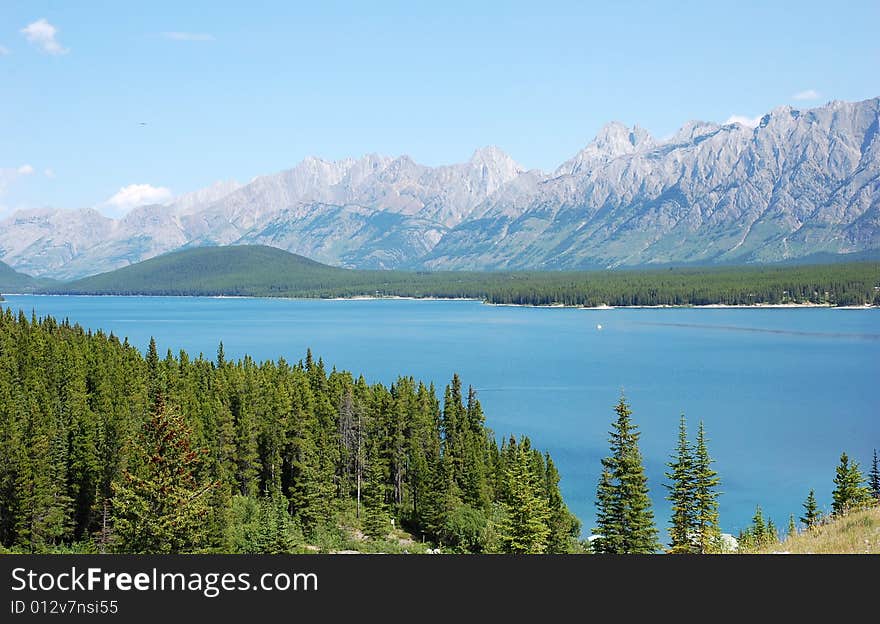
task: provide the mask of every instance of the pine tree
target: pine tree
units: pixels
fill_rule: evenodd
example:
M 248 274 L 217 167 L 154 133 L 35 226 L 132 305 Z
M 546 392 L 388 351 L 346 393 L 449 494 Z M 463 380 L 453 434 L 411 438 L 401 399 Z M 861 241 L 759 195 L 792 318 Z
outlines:
M 550 514 L 548 522 L 550 533 L 546 552 L 553 554 L 563 554 L 571 552 L 576 544 L 581 526 L 580 522 L 569 510 L 564 501 L 559 488 L 560 476 L 548 452 L 545 458 L 545 495 L 548 501 L 548 507 Z
M 751 526 L 741 532 L 739 538 L 740 550 L 747 551 L 776 543 L 778 539 L 777 529 L 771 519 L 765 519 L 761 507 L 757 506 L 753 517 Z
M 203 453 L 192 448 L 190 441 L 191 431 L 178 413 L 165 404 L 160 398 L 138 441 L 132 463 L 114 487 L 113 515 L 114 521 L 113 530 L 117 552 L 138 554 L 165 554 L 197 551 L 205 542 L 205 521 L 208 515 L 207 497 L 215 484 L 200 485 L 194 476 Z
M 720 533 L 718 509 L 718 493 L 716 489 L 720 481 L 716 472 L 710 467 L 713 462 L 708 452 L 703 421 L 701 421 L 698 430 L 694 461 L 694 481 L 696 516 L 695 521 L 697 551 L 702 554 L 718 552 L 720 542 Z
M 789 522 L 788 526 L 787 537 L 790 538 L 796 537 L 798 533 L 794 515 L 790 514 Z
M 505 514 L 499 532 L 503 551 L 507 553 L 540 554 L 546 551 L 551 531 L 548 525 L 551 515 L 547 499 L 544 494 L 544 484 L 537 478 L 530 466 L 529 440 L 525 439 L 519 443 L 511 445 L 512 451 L 507 457 L 507 464 L 505 468 L 506 492 L 503 502 Z
M 757 506 L 752 522 L 752 530 L 756 539 L 759 543 L 763 542 L 767 533 L 767 525 L 765 521 L 761 507 Z
M 597 526 L 594 532 L 602 536 L 600 546 L 603 552 L 611 554 L 648 554 L 656 552 L 660 547 L 648 490 L 647 481 L 638 444 L 640 433 L 630 417 L 632 413 L 622 395 L 615 409 L 617 417 L 610 435 L 610 456 L 602 460 L 603 474 L 597 493 Z
M 775 524 L 772 519 L 768 519 L 766 527 L 765 538 L 765 544 L 769 544 L 767 545 L 778 543 L 779 539 L 779 533 L 777 528 Z
M 671 539 L 669 552 L 675 554 L 685 554 L 695 552 L 696 516 L 697 516 L 693 451 L 687 437 L 686 421 L 684 414 L 680 419 L 678 443 L 673 461 L 666 464 L 671 470 L 664 475 L 672 482 L 666 486 L 669 491 L 667 498 L 672 504 L 672 515 L 670 521 L 669 535 Z
M 868 488 L 863 485 L 864 479 L 860 471 L 858 463 L 850 460 L 845 451 L 841 456 L 834 481 L 835 487 L 832 493 L 832 510 L 835 515 L 843 515 L 850 510 L 866 503 L 871 499 Z
M 880 503 L 880 465 L 878 465 L 878 456 L 877 449 L 873 449 L 872 467 L 869 473 L 868 485 L 871 495 L 877 503 Z
M 616 491 L 611 471 L 603 466 L 597 488 L 596 503 L 596 521 L 597 527 L 593 529 L 594 535 L 591 542 L 592 549 L 596 553 L 609 553 L 618 552 L 621 547 L 620 536 L 622 529 L 622 520 L 619 514 L 620 509 L 616 502 Z
M 388 536 L 390 528 L 390 522 L 385 501 L 385 475 L 383 466 L 380 460 L 377 448 L 375 446 L 370 450 L 369 459 L 369 464 L 364 492 L 364 533 L 374 539 L 382 539 Z
M 819 525 L 818 524 L 821 518 L 815 497 L 814 490 L 811 489 L 807 498 L 803 505 L 805 511 L 804 516 L 800 517 L 801 524 L 802 522 L 809 531 Z
M 301 537 L 288 511 L 288 501 L 280 492 L 272 494 L 266 493 L 260 500 L 256 541 L 257 553 L 264 554 L 284 554 L 294 552 L 298 542 Z

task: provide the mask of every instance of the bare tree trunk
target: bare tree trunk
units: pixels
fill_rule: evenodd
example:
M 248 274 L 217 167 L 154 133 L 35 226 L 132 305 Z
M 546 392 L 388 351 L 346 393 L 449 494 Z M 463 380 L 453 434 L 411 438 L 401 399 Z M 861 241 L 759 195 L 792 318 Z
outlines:
M 100 543 L 100 554 L 106 554 L 106 546 L 109 540 L 108 518 L 109 512 L 109 507 L 107 499 L 103 500 L 102 521 L 102 525 Z

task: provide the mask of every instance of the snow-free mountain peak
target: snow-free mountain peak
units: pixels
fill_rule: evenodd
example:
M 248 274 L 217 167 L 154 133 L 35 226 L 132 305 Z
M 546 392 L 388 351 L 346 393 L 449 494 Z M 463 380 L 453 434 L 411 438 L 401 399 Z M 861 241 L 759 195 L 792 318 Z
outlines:
M 598 165 L 608 162 L 618 157 L 649 149 L 655 145 L 654 139 L 648 131 L 637 125 L 629 127 L 618 121 L 613 121 L 604 125 L 589 144 L 571 159 L 562 164 L 556 171 L 555 176 L 570 175 L 587 172 Z
M 497 146 L 480 147 L 466 162 L 432 167 L 406 156 L 390 157 L 373 154 L 333 161 L 311 156 L 287 170 L 259 177 L 242 186 L 227 182 L 179 197 L 167 206 L 140 206 L 121 219 L 111 219 L 91 210 L 40 210 L 15 213 L 0 222 L 0 259 L 22 272 L 65 279 L 110 270 L 178 248 L 235 244 L 262 244 L 284 249 L 328 264 L 364 268 L 497 269 L 616 267 L 650 264 L 764 262 L 802 258 L 818 252 L 833 254 L 880 249 L 880 97 L 860 102 L 832 102 L 814 109 L 779 107 L 764 115 L 757 127 L 688 121 L 671 138 L 658 142 L 644 128 L 613 122 L 605 125 L 587 145 L 552 174 L 525 169 Z

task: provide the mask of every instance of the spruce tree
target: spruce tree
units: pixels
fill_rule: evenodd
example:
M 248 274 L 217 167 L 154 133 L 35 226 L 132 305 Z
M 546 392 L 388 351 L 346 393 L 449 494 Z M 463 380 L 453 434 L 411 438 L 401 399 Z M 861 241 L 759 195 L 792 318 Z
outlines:
M 192 448 L 190 441 L 191 431 L 177 412 L 165 404 L 160 397 L 149 420 L 142 430 L 132 463 L 114 485 L 113 516 L 113 531 L 117 552 L 137 554 L 158 554 L 194 552 L 205 544 L 205 521 L 208 516 L 207 496 L 215 484 L 199 484 L 195 477 L 203 452 Z
M 377 448 L 375 445 L 371 450 L 369 456 L 369 464 L 364 492 L 364 533 L 374 539 L 381 539 L 386 538 L 390 530 L 390 522 L 385 501 L 385 478 L 384 469 L 379 457 Z
M 815 528 L 818 524 L 821 518 L 815 497 L 814 490 L 811 489 L 807 498 L 803 505 L 805 511 L 800 520 L 808 530 Z
M 858 463 L 850 460 L 845 451 L 841 456 L 834 481 L 835 487 L 832 493 L 832 508 L 834 515 L 843 515 L 850 510 L 866 503 L 871 499 L 868 488 L 863 485 L 864 479 L 860 471 Z
M 764 518 L 762 510 L 760 506 L 756 506 L 756 510 L 752 520 L 752 531 L 756 539 L 759 544 L 763 542 L 767 533 L 767 525 Z
M 549 525 L 551 514 L 543 483 L 534 473 L 530 466 L 529 447 L 527 439 L 518 444 L 512 445 L 512 451 L 508 456 L 505 468 L 506 494 L 503 501 L 505 514 L 499 529 L 502 548 L 505 553 L 532 554 L 540 554 L 546 551 L 551 533 Z
M 632 412 L 622 395 L 615 409 L 617 418 L 610 433 L 610 456 L 602 460 L 603 474 L 597 493 L 597 525 L 595 532 L 602 536 L 600 543 L 602 552 L 613 554 L 654 554 L 660 547 L 648 490 L 647 481 L 638 444 L 640 433 L 631 418 Z
M 775 524 L 772 519 L 768 519 L 767 522 L 765 536 L 765 544 L 770 545 L 778 543 L 779 539 L 779 533 L 777 528 Z
M 720 481 L 716 472 L 710 467 L 713 462 L 708 452 L 703 421 L 699 424 L 694 460 L 694 482 L 696 514 L 695 518 L 696 540 L 697 551 L 702 554 L 718 552 L 720 543 L 720 533 L 718 509 L 718 493 L 716 489 Z
M 876 503 L 880 503 L 880 465 L 878 465 L 878 456 L 877 449 L 873 449 L 872 467 L 869 473 L 868 483 L 871 496 L 873 497 Z
M 673 461 L 666 465 L 671 469 L 665 475 L 671 482 L 667 487 L 669 491 L 667 498 L 672 504 L 672 515 L 670 521 L 669 535 L 671 539 L 669 552 L 675 554 L 687 554 L 695 551 L 696 520 L 697 516 L 693 451 L 687 437 L 686 420 L 683 414 L 680 419 L 678 443 Z
M 563 499 L 559 486 L 560 476 L 548 452 L 545 458 L 545 495 L 547 499 L 550 514 L 548 524 L 550 531 L 546 553 L 554 554 L 563 554 L 571 552 L 574 548 L 581 528 L 580 521 L 569 510 Z
M 591 542 L 592 549 L 596 553 L 610 553 L 619 552 L 621 545 L 622 521 L 620 515 L 620 507 L 616 503 L 616 491 L 611 471 L 603 466 L 597 488 L 596 503 L 596 521 L 597 527 L 593 529 L 594 535 Z
M 795 519 L 793 514 L 790 514 L 789 522 L 788 527 L 787 537 L 790 538 L 796 537 L 798 533 L 796 524 Z

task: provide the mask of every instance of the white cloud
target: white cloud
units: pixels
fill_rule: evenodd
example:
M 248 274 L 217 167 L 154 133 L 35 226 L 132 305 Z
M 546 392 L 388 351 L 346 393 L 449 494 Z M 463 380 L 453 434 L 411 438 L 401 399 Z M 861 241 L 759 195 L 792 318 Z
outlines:
M 20 31 L 30 43 L 40 48 L 45 52 L 49 54 L 56 55 L 66 54 L 69 50 L 65 48 L 57 41 L 56 36 L 58 32 L 57 28 L 48 22 L 45 18 L 42 18 L 28 25 Z
M 9 187 L 17 180 L 22 177 L 32 175 L 35 171 L 34 167 L 29 164 L 24 164 L 17 167 L 0 168 L 0 199 L 4 196 Z M 13 212 L 13 207 L 7 206 L 0 203 L 0 218 L 5 218 L 9 213 Z
M 121 215 L 136 207 L 151 204 L 160 204 L 168 202 L 173 196 L 171 190 L 165 187 L 155 187 L 149 184 L 133 184 L 120 188 L 118 192 L 108 199 L 103 206 L 110 214 Z
M 737 123 L 741 124 L 747 127 L 754 128 L 759 124 L 762 117 L 760 115 L 756 117 L 752 118 L 746 116 L 738 115 L 731 115 L 724 123 L 724 125 L 730 124 Z
M 23 176 L 27 176 L 33 174 L 35 170 L 30 164 L 24 164 L 18 167 L 0 168 L 0 194 L 3 194 L 11 183 Z
M 0 45 L 0 56 L 5 56 L 10 54 L 10 50 L 4 46 Z
M 55 173 L 53 169 L 51 168 L 46 168 L 44 171 L 45 178 L 46 177 L 50 179 L 54 179 L 55 177 Z
M 213 41 L 214 39 L 213 35 L 206 33 L 178 32 L 163 32 L 161 36 L 169 40 L 182 41 L 193 41 L 202 42 Z
M 792 99 L 799 101 L 808 101 L 817 100 L 822 96 L 819 92 L 813 89 L 809 89 L 807 90 L 801 91 L 792 95 Z

